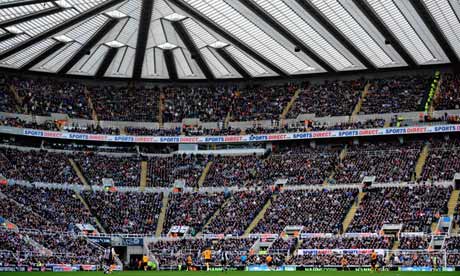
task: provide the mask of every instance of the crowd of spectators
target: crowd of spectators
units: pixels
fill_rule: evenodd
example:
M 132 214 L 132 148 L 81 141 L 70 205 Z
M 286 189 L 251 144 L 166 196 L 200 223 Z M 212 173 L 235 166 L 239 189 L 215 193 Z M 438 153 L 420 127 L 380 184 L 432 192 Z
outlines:
M 89 119 L 91 118 L 91 114 L 88 103 L 84 85 L 75 82 L 65 81 L 61 81 L 43 78 L 39 79 L 28 79 L 16 77 L 8 80 L 8 83 L 13 86 L 21 100 L 20 106 L 22 114 L 23 113 L 35 115 L 48 116 L 52 113 L 62 113 L 74 118 L 82 118 Z
M 268 254 L 286 255 L 286 256 L 290 255 L 294 252 L 298 242 L 298 238 L 283 238 L 279 237 L 272 243 L 268 250 Z
M 208 161 L 208 157 L 203 155 L 184 155 L 176 155 L 168 157 L 150 157 L 148 160 L 148 169 L 147 186 L 162 187 L 171 187 L 176 180 L 181 181 L 185 181 L 185 185 L 191 187 L 198 187 L 198 181 Z
M 80 182 L 71 165 L 68 159 L 68 155 L 62 153 L 58 153 L 42 150 L 32 150 L 28 151 L 2 147 L 0 150 L 0 170 L 4 176 L 11 179 L 22 180 L 33 182 L 58 183 L 79 184 Z
M 289 118 L 297 118 L 299 114 L 314 114 L 318 117 L 333 116 L 348 116 L 352 114 L 353 110 L 358 102 L 361 94 L 364 89 L 365 81 L 363 80 L 353 80 L 351 81 L 326 81 L 320 84 L 314 84 L 307 88 L 303 88 L 298 98 L 295 102 L 288 115 Z
M 442 76 L 440 90 L 435 99 L 434 104 L 436 110 L 441 110 L 460 109 L 460 74 L 444 73 Z
M 437 140 L 433 140 L 430 145 L 429 154 L 426 160 L 421 177 L 423 181 L 431 180 L 436 181 L 446 180 L 450 181 L 453 180 L 455 173 L 460 172 L 460 140 L 457 138 L 452 138 L 447 141 Z
M 274 200 L 262 219 L 253 231 L 253 233 L 281 233 L 286 226 L 303 226 L 303 231 L 307 233 L 338 233 L 342 231 L 342 222 L 346 214 L 355 200 L 358 193 L 358 189 L 325 190 L 287 190 L 280 193 Z
M 93 87 L 89 88 L 90 93 L 94 109 L 95 110 L 99 120 L 110 121 L 132 121 L 153 122 L 157 121 L 159 93 L 158 89 L 116 87 L 110 86 L 104 86 L 100 87 Z
M 116 157 L 107 155 L 97 154 L 93 152 L 87 152 L 85 153 L 79 153 L 73 157 L 75 161 L 81 168 L 83 174 L 89 182 L 90 185 L 94 185 L 103 186 L 102 182 L 104 178 L 112 179 L 115 186 L 140 186 L 141 163 L 140 159 L 135 156 Z
M 167 234 L 173 226 L 188 226 L 192 235 L 195 235 L 201 231 L 203 227 L 218 209 L 221 207 L 225 200 L 224 193 L 187 193 L 171 193 L 170 195 L 166 217 L 163 227 L 163 233 Z
M 336 237 L 319 237 L 307 238 L 302 240 L 301 248 L 306 249 L 391 249 L 394 241 L 393 237 L 386 236 L 366 237 L 347 237 L 340 236 Z
M 55 122 L 51 121 L 44 121 L 46 122 L 40 124 L 35 122 L 29 122 L 22 120 L 18 118 L 3 118 L 3 120 L 0 116 L 0 126 L 5 126 L 21 128 L 37 129 L 44 130 L 59 131 L 58 127 L 57 127 Z
M 164 103 L 163 118 L 165 122 L 181 122 L 185 118 L 198 118 L 202 121 L 207 122 L 219 122 L 224 121 L 231 107 L 234 95 L 234 88 L 221 86 L 223 87 L 218 87 L 200 88 L 196 87 L 184 88 L 179 87 L 175 88 L 170 87 L 163 90 L 164 96 Z
M 75 195 L 74 191 L 70 190 L 43 188 L 38 188 L 15 185 L 11 186 L 2 187 L 1 192 L 7 196 L 9 201 L 13 201 L 19 210 L 18 215 L 14 214 L 11 218 L 12 223 L 17 223 L 21 228 L 41 229 L 53 231 L 76 231 L 76 224 L 95 224 L 93 219 L 89 211 Z M 37 228 L 37 223 L 42 224 Z M 7 215 L 6 219 L 10 219 Z
M 204 228 L 203 232 L 213 234 L 230 234 L 238 236 L 241 236 L 260 211 L 271 196 L 271 191 L 267 190 L 260 190 L 256 191 L 241 191 L 230 195 L 230 197 L 220 210 L 218 215 Z
M 403 76 L 394 78 L 374 80 L 363 102 L 360 112 L 366 114 L 392 113 L 411 112 L 419 110 L 424 110 L 424 107 L 422 106 L 424 97 L 428 94 L 432 79 L 430 76 L 416 75 L 418 76 Z
M 428 247 L 431 241 L 431 236 L 406 236 L 400 238 L 400 242 L 399 249 L 416 250 L 423 250 L 428 249 Z
M 349 266 L 370 267 L 371 263 L 370 256 L 369 254 L 352 254 L 348 253 L 344 254 L 334 253 L 331 252 L 326 254 L 312 254 L 296 255 L 289 259 L 287 263 L 296 265 L 300 266 L 311 267 L 342 267 L 342 262 L 341 264 L 342 259 L 346 259 Z
M 406 232 L 421 232 L 430 233 L 432 223 L 437 221 L 441 214 L 447 214 L 447 205 L 452 188 L 448 188 L 433 186 L 420 185 L 412 187 L 373 188 L 366 192 L 347 231 L 350 232 L 368 232 L 379 233 L 384 224 L 403 224 L 402 230 Z
M 110 233 L 150 234 L 154 236 L 156 229 L 158 220 L 162 205 L 163 193 L 118 192 L 86 191 L 82 194 L 89 206 L 92 214 L 97 217 L 105 230 Z
M 338 184 L 349 183 L 361 183 L 364 177 L 369 176 L 376 176 L 375 182 L 404 182 L 411 181 L 414 173 L 416 164 L 423 145 L 420 141 L 403 143 L 387 141 L 388 142 L 381 142 L 365 143 L 358 145 L 354 145 L 348 148 L 345 158 L 341 160 L 336 169 L 334 177 L 334 182 Z
M 283 111 L 298 88 L 296 85 L 287 84 L 281 86 L 263 87 L 265 86 L 257 87 L 249 87 L 240 91 L 236 91 L 234 95 L 234 99 L 231 112 L 232 121 L 276 120 L 279 120 Z

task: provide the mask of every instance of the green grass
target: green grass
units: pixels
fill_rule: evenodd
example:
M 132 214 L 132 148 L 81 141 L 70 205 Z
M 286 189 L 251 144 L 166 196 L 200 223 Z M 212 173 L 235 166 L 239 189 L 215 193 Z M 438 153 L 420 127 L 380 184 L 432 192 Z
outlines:
M 142 271 L 126 271 L 122 272 L 113 272 L 112 276 L 173 276 L 186 275 L 197 276 L 216 275 L 239 276 L 261 275 L 268 273 L 277 276 L 334 276 L 338 275 L 353 276 L 379 276 L 377 275 L 386 276 L 408 276 L 421 275 L 426 276 L 451 275 L 459 275 L 459 272 L 401 272 L 395 271 L 375 273 L 367 272 L 344 271 L 328 272 L 305 272 L 301 271 L 289 272 L 247 272 L 243 271 L 221 272 L 215 272 L 197 271 L 193 272 L 163 271 L 150 271 L 146 272 Z M 36 274 L 42 276 L 94 276 L 99 275 L 104 276 L 103 272 L 34 272 L 31 274 Z M 2 275 L 25 276 L 30 276 L 31 272 L 7 272 Z

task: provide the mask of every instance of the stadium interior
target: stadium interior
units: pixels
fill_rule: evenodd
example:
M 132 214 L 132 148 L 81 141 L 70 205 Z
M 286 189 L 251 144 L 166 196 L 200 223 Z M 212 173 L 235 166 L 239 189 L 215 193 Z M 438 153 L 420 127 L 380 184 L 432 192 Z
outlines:
M 370 269 L 377 261 L 381 269 L 405 271 L 460 271 L 460 1 L 454 0 L 0 0 L 0 271 L 62 271 L 103 269 L 109 247 L 114 270 L 273 270 Z

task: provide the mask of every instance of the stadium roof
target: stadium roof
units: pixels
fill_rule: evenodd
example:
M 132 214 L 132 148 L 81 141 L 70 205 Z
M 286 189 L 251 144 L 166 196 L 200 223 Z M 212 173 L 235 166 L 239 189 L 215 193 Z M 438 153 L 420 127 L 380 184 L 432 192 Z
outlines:
M 419 68 L 439 64 L 458 63 L 460 55 L 460 0 L 60 0 L 56 1 L 38 0 L 0 0 L 0 66 L 14 69 L 70 75 L 138 79 L 168 79 L 172 80 L 211 79 L 246 79 L 262 77 L 287 77 L 297 75 L 364 70 L 373 71 L 391 68 Z

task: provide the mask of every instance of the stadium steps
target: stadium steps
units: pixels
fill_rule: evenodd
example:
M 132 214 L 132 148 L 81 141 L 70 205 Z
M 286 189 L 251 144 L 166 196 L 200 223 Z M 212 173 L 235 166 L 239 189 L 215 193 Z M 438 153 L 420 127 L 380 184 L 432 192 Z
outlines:
M 353 122 L 354 120 L 361 110 L 361 108 L 366 97 L 368 93 L 369 87 L 370 89 L 371 84 L 369 81 L 365 86 L 363 91 L 362 92 L 359 100 L 355 106 L 353 111 L 349 119 L 349 122 Z
M 330 175 L 325 179 L 324 180 L 322 184 L 324 186 L 328 186 L 330 181 L 328 180 L 333 180 L 335 175 L 335 171 L 332 171 Z M 341 151 L 339 155 L 339 160 L 342 161 L 346 157 L 347 153 L 347 147 L 345 144 L 345 146 Z
M 231 111 L 228 111 L 226 117 L 224 121 L 224 128 L 228 128 L 229 123 L 231 119 Z
M 221 205 L 221 207 L 214 212 L 214 213 L 208 220 L 205 224 L 200 232 L 198 232 L 197 236 L 200 237 L 203 235 L 202 231 L 206 229 L 213 220 L 219 215 L 221 211 L 225 206 L 229 204 L 232 199 L 232 197 L 228 197 L 225 202 Z
M 276 200 L 277 196 L 278 195 L 274 194 L 272 196 L 266 203 L 262 209 L 254 219 L 245 231 L 243 235 L 243 237 L 248 237 L 249 235 L 252 231 L 258 224 L 259 222 L 264 216 L 266 212 L 273 202 Z
M 84 91 L 88 102 L 88 107 L 90 108 L 91 112 L 91 116 L 93 120 L 97 122 L 99 121 L 98 118 L 96 110 L 95 111 L 94 105 L 92 99 L 90 95 L 90 91 L 88 90 L 86 86 Z
M 82 203 L 85 207 L 90 213 L 92 217 L 93 218 L 94 218 L 96 224 L 99 229 L 102 233 L 107 233 L 105 229 L 102 225 L 97 217 L 92 213 L 88 203 L 86 201 L 81 195 L 79 192 L 75 191 L 75 195 Z
M 288 103 L 283 110 L 283 111 L 281 115 L 281 119 L 286 119 L 287 114 L 288 114 L 295 102 L 298 98 L 301 92 L 301 89 L 297 89 L 292 97 Z
M 198 188 L 201 188 L 203 185 L 206 179 L 207 175 L 209 172 L 213 163 L 212 161 L 208 161 L 208 162 L 203 170 L 203 171 L 198 181 Z
M 455 190 L 453 191 L 452 191 L 448 204 L 448 216 L 453 216 L 455 213 L 456 208 L 459 203 L 460 190 Z
M 8 88 L 10 89 L 8 89 L 13 96 L 13 97 L 15 100 L 16 105 L 16 109 L 19 113 L 21 110 L 21 106 L 23 105 L 23 101 L 22 99 L 17 92 L 16 87 L 13 85 L 9 85 Z
M 141 170 L 140 183 L 140 187 L 141 191 L 144 191 L 147 184 L 147 176 L 148 166 L 147 161 L 141 161 Z
M 343 233 L 345 233 L 350 225 L 355 215 L 360 203 L 364 197 L 366 193 L 364 192 L 359 192 L 358 196 L 358 200 L 352 205 L 344 219 L 343 224 L 342 222 L 343 228 Z
M 86 190 L 91 190 L 91 188 L 87 180 L 80 169 L 76 162 L 73 159 L 69 158 L 69 161 L 72 167 L 77 175 L 84 186 Z
M 391 125 L 391 121 L 387 120 L 386 120 L 384 124 L 384 128 L 389 128 Z
M 159 108 L 157 117 L 160 128 L 164 126 L 163 116 L 163 112 L 165 109 L 164 102 L 165 98 L 165 94 L 162 92 L 161 91 L 159 102 L 158 108 Z
M 165 194 L 163 194 L 162 204 L 162 208 L 159 217 L 155 234 L 155 237 L 161 237 L 162 231 L 163 233 L 163 228 L 165 220 L 168 207 L 169 197 L 169 195 Z
M 392 249 L 390 250 L 394 251 L 398 250 L 400 246 L 400 241 L 398 240 L 396 240 L 393 242 Z M 390 263 L 390 259 L 392 256 L 392 254 L 387 254 L 386 257 L 385 261 L 386 263 Z
M 423 148 L 420 154 L 416 164 L 415 171 L 415 179 L 412 180 L 419 180 L 422 175 L 424 166 L 427 158 L 429 154 L 429 144 L 426 144 Z

